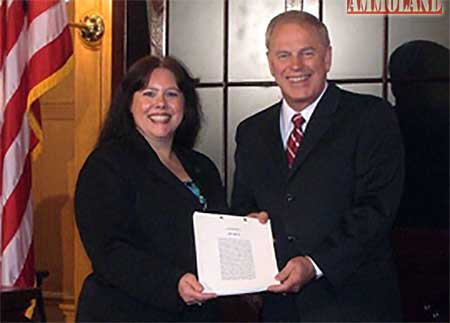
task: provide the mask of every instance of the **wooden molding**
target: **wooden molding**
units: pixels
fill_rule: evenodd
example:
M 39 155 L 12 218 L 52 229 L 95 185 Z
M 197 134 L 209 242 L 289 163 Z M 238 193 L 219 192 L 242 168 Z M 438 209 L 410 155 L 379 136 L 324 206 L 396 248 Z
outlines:
M 77 34 L 74 38 L 74 48 L 76 60 L 74 73 L 75 77 L 74 95 L 75 107 L 74 169 L 73 173 L 76 178 L 86 158 L 93 148 L 99 133 L 103 118 L 106 113 L 110 101 L 111 83 L 111 69 L 112 11 L 112 0 L 92 0 L 88 1 L 74 1 L 75 21 L 79 21 L 87 12 L 95 12 L 103 16 L 105 27 L 105 33 L 101 42 L 95 49 L 84 45 L 83 41 Z M 79 238 L 78 231 L 75 229 L 74 240 L 74 294 L 76 303 L 84 279 L 91 269 L 89 260 Z M 72 188 L 71 194 L 73 199 L 74 188 Z
M 59 308 L 64 314 L 65 320 L 63 321 L 68 322 L 75 322 L 75 317 L 76 309 L 75 304 L 61 304 L 60 303 Z

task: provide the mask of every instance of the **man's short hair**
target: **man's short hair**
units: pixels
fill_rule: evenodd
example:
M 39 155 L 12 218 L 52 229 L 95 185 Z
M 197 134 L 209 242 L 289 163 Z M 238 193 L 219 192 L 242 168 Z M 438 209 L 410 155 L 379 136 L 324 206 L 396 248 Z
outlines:
M 270 22 L 266 30 L 265 37 L 265 44 L 268 51 L 270 44 L 270 39 L 275 28 L 278 24 L 292 23 L 300 25 L 308 25 L 315 28 L 323 42 L 326 47 L 330 46 L 330 40 L 327 28 L 323 22 L 322 22 L 313 15 L 303 11 L 293 10 L 289 11 L 283 12 L 273 18 Z

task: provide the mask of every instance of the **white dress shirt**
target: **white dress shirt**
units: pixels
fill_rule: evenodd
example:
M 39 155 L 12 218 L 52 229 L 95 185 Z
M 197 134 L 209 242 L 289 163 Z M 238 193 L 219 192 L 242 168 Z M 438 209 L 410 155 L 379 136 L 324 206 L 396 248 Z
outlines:
M 280 111 L 280 128 L 281 136 L 284 148 L 285 149 L 287 148 L 287 144 L 289 136 L 293 129 L 294 125 L 292 121 L 292 117 L 299 112 L 295 110 L 289 106 L 285 99 L 283 99 Z M 305 108 L 300 112 L 305 121 L 301 127 L 302 133 L 305 133 L 307 126 L 312 115 L 318 103 L 322 97 L 326 90 L 328 86 L 326 82 L 324 89 L 315 101 Z

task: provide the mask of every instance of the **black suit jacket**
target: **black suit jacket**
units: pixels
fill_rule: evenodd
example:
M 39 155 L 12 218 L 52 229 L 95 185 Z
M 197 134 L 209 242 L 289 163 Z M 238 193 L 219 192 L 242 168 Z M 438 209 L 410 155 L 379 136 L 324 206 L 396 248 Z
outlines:
M 389 235 L 401 194 L 403 177 L 403 150 L 398 126 L 393 112 L 386 102 L 370 95 L 359 95 L 342 90 L 330 83 L 310 120 L 292 169 L 288 168 L 279 128 L 280 102 L 242 122 L 238 127 L 236 136 L 237 148 L 235 157 L 236 165 L 232 203 L 233 211 L 244 214 L 253 211 L 266 210 L 271 218 L 275 240 L 275 246 L 280 269 L 294 256 L 309 255 L 324 273 L 324 277 L 311 282 L 295 295 L 295 304 L 302 321 L 387 321 L 400 319 L 398 291 L 389 239 Z M 264 308 L 270 308 L 271 298 L 268 294 Z
M 76 219 L 81 238 L 93 266 L 93 274 L 86 279 L 79 301 L 78 321 L 188 321 L 214 320 L 214 300 L 201 307 L 185 306 L 178 294 L 177 285 L 182 275 L 188 272 L 196 273 L 192 220 L 193 211 L 202 209 L 198 198 L 162 164 L 156 154 L 141 135 L 134 131 L 131 135 L 119 141 L 104 145 L 91 153 L 81 171 L 78 179 L 75 198 Z M 207 157 L 192 150 L 176 149 L 176 153 L 188 173 L 200 188 L 202 193 L 207 199 L 208 211 L 227 212 L 224 190 L 217 169 Z

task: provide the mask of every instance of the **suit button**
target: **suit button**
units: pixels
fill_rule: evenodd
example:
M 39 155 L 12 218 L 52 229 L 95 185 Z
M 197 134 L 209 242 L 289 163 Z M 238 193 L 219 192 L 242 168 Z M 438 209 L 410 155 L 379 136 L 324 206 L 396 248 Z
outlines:
M 290 194 L 287 194 L 286 197 L 288 202 L 290 202 L 294 200 L 294 196 Z
M 289 242 L 294 242 L 296 239 L 296 237 L 294 236 L 289 235 L 287 238 Z

